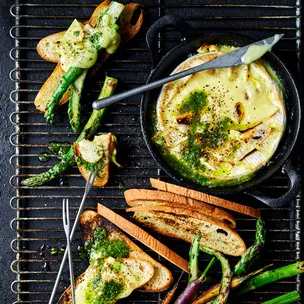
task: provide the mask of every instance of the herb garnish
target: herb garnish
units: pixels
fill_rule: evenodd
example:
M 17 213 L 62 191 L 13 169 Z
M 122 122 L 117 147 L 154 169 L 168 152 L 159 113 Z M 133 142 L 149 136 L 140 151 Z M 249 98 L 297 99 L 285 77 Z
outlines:
M 123 258 L 128 256 L 129 252 L 129 248 L 127 244 L 122 240 L 107 240 L 107 233 L 106 229 L 102 227 L 98 227 L 94 233 L 94 237 L 87 240 L 84 246 L 80 250 L 80 256 L 87 259 L 90 258 L 90 264 L 94 264 L 96 261 L 96 255 L 99 258 L 105 258 L 109 257 L 118 258 Z

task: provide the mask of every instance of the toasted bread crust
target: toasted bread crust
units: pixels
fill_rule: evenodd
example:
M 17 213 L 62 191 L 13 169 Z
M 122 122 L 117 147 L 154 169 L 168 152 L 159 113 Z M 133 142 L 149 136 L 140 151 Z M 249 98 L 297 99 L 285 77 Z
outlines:
M 160 242 L 145 231 L 136 225 L 127 220 L 121 216 L 117 214 L 110 209 L 98 203 L 98 213 L 113 223 L 125 232 L 132 236 L 136 239 L 168 260 L 186 272 L 188 272 L 188 262 Z
M 227 209 L 250 216 L 256 218 L 261 218 L 260 210 L 247 206 L 243 205 L 230 201 L 217 197 L 201 192 L 183 187 L 168 183 L 152 178 L 149 179 L 153 188 L 164 191 L 177 194 L 200 201 L 206 202 L 206 203 Z
M 93 237 L 93 233 L 97 227 L 105 227 L 108 232 L 109 239 L 123 239 L 127 244 L 130 250 L 129 257 L 132 258 L 143 260 L 150 262 L 154 268 L 154 276 L 144 285 L 140 289 L 141 291 L 148 292 L 159 292 L 163 291 L 167 289 L 171 286 L 173 282 L 173 278 L 171 273 L 168 269 L 152 258 L 147 254 L 126 236 L 121 232 L 110 222 L 95 212 L 90 210 L 84 211 L 81 216 L 79 221 L 83 239 L 86 240 Z
M 71 286 L 69 286 L 62 294 L 59 299 L 57 303 L 58 304 L 68 304 L 72 303 L 72 299 Z M 81 273 L 75 280 L 75 287 L 81 282 L 84 277 L 85 273 Z
M 63 30 L 62 32 L 58 32 L 45 37 L 38 42 L 36 49 L 38 53 L 43 59 L 48 61 L 51 62 L 58 63 L 60 59 L 59 54 L 55 52 L 51 52 L 51 50 L 49 48 L 53 45 L 58 41 L 59 42 L 65 32 Z
M 188 207 L 189 211 L 194 213 L 194 211 L 198 214 L 206 215 L 211 217 L 217 220 L 226 221 L 231 228 L 236 228 L 236 223 L 235 218 L 227 212 L 211 205 L 186 197 L 177 194 L 155 190 L 137 189 L 129 189 L 124 192 L 125 199 L 128 205 L 133 207 L 138 206 L 140 202 L 156 202 L 160 204 L 160 205 L 176 207 Z
M 246 251 L 246 245 L 240 236 L 233 230 L 219 221 L 215 221 L 211 219 L 203 220 L 178 214 L 167 213 L 158 211 L 142 211 L 138 212 L 135 212 L 134 217 L 136 220 L 145 226 L 161 234 L 171 237 L 181 239 L 190 243 L 192 242 L 197 232 L 200 231 L 202 236 L 200 242 L 201 246 L 207 247 L 228 255 L 235 256 L 240 256 Z
M 91 16 L 91 17 L 88 22 L 92 27 L 95 27 L 97 25 L 99 18 L 99 17 L 102 13 L 102 11 L 105 11 L 110 4 L 111 2 L 111 0 L 106 0 L 104 1 L 98 5 Z
M 54 91 L 55 91 L 60 82 L 60 80 L 65 73 L 62 68 L 60 64 L 57 64 L 57 65 L 50 76 L 45 82 L 39 91 L 35 98 L 34 103 L 37 109 L 41 111 L 41 112 L 45 112 L 48 104 Z M 59 105 L 61 105 L 65 103 L 69 100 L 70 90 L 69 88 L 64 94 L 61 99 Z

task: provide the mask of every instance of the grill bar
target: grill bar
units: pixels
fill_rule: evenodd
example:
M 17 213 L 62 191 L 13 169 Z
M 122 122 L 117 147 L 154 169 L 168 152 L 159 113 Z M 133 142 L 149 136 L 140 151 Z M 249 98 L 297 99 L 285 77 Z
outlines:
M 16 217 L 11 222 L 11 226 L 16 232 L 16 238 L 10 243 L 16 258 L 11 267 L 17 278 L 12 284 L 12 289 L 18 300 L 14 303 L 47 303 L 61 259 L 60 255 L 54 256 L 50 255 L 50 247 L 62 247 L 65 242 L 61 221 L 61 202 L 63 197 L 69 198 L 71 205 L 71 217 L 75 218 L 84 187 L 83 179 L 75 167 L 63 176 L 47 185 L 33 188 L 20 186 L 20 180 L 44 171 L 52 166 L 57 158 L 51 157 L 50 163 L 41 163 L 38 159 L 42 152 L 46 152 L 52 140 L 58 140 L 71 143 L 77 135 L 71 132 L 64 108 L 57 113 L 60 121 L 55 127 L 46 124 L 42 114 L 36 111 L 33 103 L 34 97 L 56 64 L 43 61 L 36 52 L 36 44 L 43 36 L 66 29 L 73 18 L 87 19 L 96 6 L 96 1 L 88 0 L 66 0 L 64 4 L 51 0 L 46 3 L 41 0 L 16 0 L 10 11 L 15 20 L 15 26 L 9 31 L 16 45 L 10 52 L 11 59 L 15 61 L 15 67 L 10 74 L 11 79 L 15 84 L 15 90 L 11 91 L 10 99 L 15 105 L 15 110 L 10 119 L 16 130 L 9 140 L 16 150 L 10 161 L 16 172 L 9 182 L 16 191 L 9 204 L 16 212 Z M 300 69 L 301 15 L 302 4 L 300 0 L 239 1 L 205 0 L 200 3 L 194 0 L 190 0 L 186 3 L 180 0 L 141 0 L 146 12 L 145 16 L 146 20 L 143 30 L 120 54 L 114 56 L 106 65 L 103 70 L 111 76 L 119 78 L 120 84 L 118 91 L 124 91 L 144 83 L 150 72 L 151 58 L 145 42 L 145 33 L 150 24 L 165 14 L 171 13 L 183 16 L 194 28 L 203 28 L 208 33 L 222 30 L 246 35 L 258 39 L 283 31 L 285 35 L 277 47 L 277 52 L 285 61 L 292 73 L 297 77 Z M 113 168 L 110 183 L 102 190 L 93 189 L 88 198 L 87 208 L 96 210 L 96 203 L 101 202 L 126 216 L 123 194 L 125 189 L 136 187 L 141 188 L 150 188 L 149 177 L 160 177 L 165 180 L 171 181 L 157 166 L 151 157 L 143 139 L 138 136 L 140 132 L 139 109 L 139 97 L 135 97 L 129 102 L 122 102 L 114 106 L 108 113 L 101 130 L 105 132 L 111 131 L 118 136 L 119 143 L 126 151 L 120 157 L 124 166 L 121 170 Z M 268 224 L 268 241 L 263 264 L 274 262 L 277 267 L 302 258 L 301 241 L 302 198 L 300 193 L 289 207 L 270 210 L 264 206 L 260 206 Z M 244 296 L 239 303 L 256 303 L 295 289 L 301 290 L 301 277 L 297 276 L 274 284 L 262 290 L 258 290 L 250 295 L 250 300 Z M 239 232 L 249 246 L 253 243 L 255 231 L 255 220 L 236 214 Z M 180 36 L 174 29 L 169 28 L 157 37 L 159 51 L 163 54 L 180 42 Z M 275 177 L 263 184 L 261 188 L 268 193 L 277 193 L 287 188 L 286 178 L 279 172 Z M 123 302 L 129 303 L 160 303 L 164 295 L 135 294 Z M 90 102 L 97 94 L 102 83 L 102 76 L 90 83 L 84 99 L 88 101 L 87 112 L 90 112 Z M 181 246 L 181 242 L 158 236 L 161 240 L 173 248 L 180 248 L 180 254 L 187 258 L 189 245 Z M 79 232 L 74 245 L 75 269 L 79 275 L 86 265 L 77 255 L 77 246 L 80 242 Z M 180 271 L 150 250 L 146 251 L 173 271 L 174 276 L 178 276 Z M 68 286 L 68 272 L 66 268 L 58 295 Z M 232 199 L 240 202 L 255 203 L 253 198 L 240 195 Z M 208 257 L 203 255 L 200 263 L 207 263 Z M 213 274 L 220 275 L 218 268 Z M 238 259 L 232 258 L 234 264 Z

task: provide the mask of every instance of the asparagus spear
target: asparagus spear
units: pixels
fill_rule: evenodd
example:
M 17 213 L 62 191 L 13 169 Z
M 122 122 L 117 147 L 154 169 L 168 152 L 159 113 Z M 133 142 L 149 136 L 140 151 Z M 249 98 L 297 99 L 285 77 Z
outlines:
M 66 73 L 61 79 L 59 84 L 52 96 L 49 103 L 48 103 L 46 112 L 45 112 L 44 116 L 49 123 L 53 124 L 54 122 L 54 111 L 63 95 L 71 84 L 76 80 L 79 75 L 83 73 L 85 69 L 78 67 L 70 67 Z
M 200 296 L 197 300 L 192 303 L 195 304 L 203 304 L 207 303 L 212 302 L 215 297 L 219 295 L 221 284 L 216 284 L 202 294 Z M 272 264 L 271 264 L 253 272 L 245 276 L 241 277 L 234 277 L 231 282 L 231 289 L 235 289 L 240 286 L 243 282 L 256 275 L 264 271 L 268 268 L 274 265 Z
M 249 247 L 246 251 L 242 256 L 239 262 L 235 265 L 234 272 L 234 276 L 242 276 L 247 273 L 251 266 L 260 258 L 265 242 L 265 236 L 266 232 L 265 228 L 265 224 L 264 220 L 260 218 L 260 219 L 257 220 L 256 225 L 256 231 L 255 242 L 253 246 Z
M 84 71 L 76 80 L 72 85 L 71 83 L 71 91 L 69 99 L 68 114 L 71 127 L 74 132 L 77 132 L 80 126 L 80 116 L 81 106 L 80 101 L 82 92 L 84 85 L 84 83 L 87 73 L 88 70 L 84 70 Z
M 291 264 L 272 270 L 267 271 L 253 277 L 247 281 L 238 294 L 241 295 L 249 291 L 263 286 L 276 281 L 286 278 L 291 277 L 295 275 L 300 274 L 304 272 L 304 261 L 302 261 Z
M 198 266 L 199 246 L 201 237 L 201 233 L 197 233 L 191 245 L 189 253 L 189 268 L 188 283 L 190 283 L 198 278 Z
M 75 163 L 74 158 L 74 147 L 72 146 L 66 154 L 62 156 L 62 160 L 58 163 L 53 166 L 49 171 L 45 172 L 33 177 L 28 178 L 20 182 L 25 186 L 35 186 L 42 185 L 49 181 L 53 179 L 64 172 Z M 102 119 L 104 115 L 105 109 L 99 110 L 93 110 L 93 111 L 88 121 L 83 130 L 80 134 L 77 140 L 78 142 L 84 139 L 90 139 L 95 133 L 100 124 Z M 108 97 L 112 95 L 116 87 L 117 83 L 117 79 L 107 76 L 100 94 L 98 98 L 104 98 Z
M 208 248 L 200 247 L 200 251 L 201 250 L 206 253 L 214 256 L 220 261 L 222 268 L 222 276 L 221 285 L 218 296 L 216 298 L 213 302 L 215 304 L 223 304 L 227 302 L 230 290 L 230 288 L 232 277 L 232 273 L 228 260 L 220 253 Z
M 56 159 L 61 160 L 64 155 L 67 154 L 70 148 L 70 143 L 66 142 L 60 142 L 54 141 L 52 142 L 51 142 L 49 147 L 47 148 L 58 158 Z
M 301 300 L 301 297 L 298 291 L 294 291 L 283 295 L 270 300 L 262 303 L 260 304 L 290 304 L 298 301 Z

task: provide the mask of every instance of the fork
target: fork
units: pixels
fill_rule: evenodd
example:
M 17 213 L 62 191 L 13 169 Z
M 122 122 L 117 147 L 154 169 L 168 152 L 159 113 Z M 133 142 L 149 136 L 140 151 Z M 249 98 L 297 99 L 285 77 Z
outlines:
M 63 223 L 64 229 L 66 236 L 67 241 L 67 245 L 66 245 L 69 263 L 70 278 L 71 284 L 72 304 L 75 304 L 75 294 L 74 277 L 74 273 L 72 255 L 71 247 L 70 234 L 70 226 L 69 207 L 69 203 L 68 199 L 63 199 L 63 206 L 62 210 L 63 216 Z
M 84 207 L 85 202 L 88 195 L 94 183 L 97 174 L 97 170 L 93 171 L 90 171 L 85 187 L 85 189 L 83 197 L 79 207 L 70 235 L 70 242 L 72 241 L 80 216 Z M 68 255 L 67 251 L 65 251 L 56 279 L 48 304 L 52 304 L 58 287 L 65 263 L 67 259 Z

